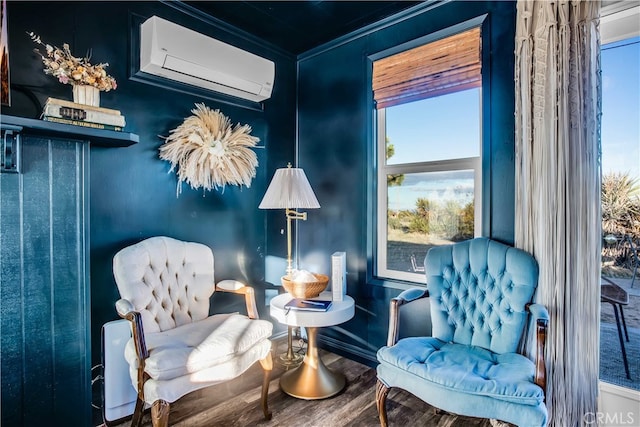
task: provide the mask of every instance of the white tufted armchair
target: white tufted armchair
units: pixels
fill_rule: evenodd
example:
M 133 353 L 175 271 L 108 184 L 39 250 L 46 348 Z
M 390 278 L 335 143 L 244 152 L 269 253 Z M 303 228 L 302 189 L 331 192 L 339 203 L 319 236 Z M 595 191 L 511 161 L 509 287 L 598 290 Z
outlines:
M 268 389 L 272 364 L 270 338 L 273 326 L 270 322 L 258 319 L 253 289 L 239 282 L 226 280 L 214 286 L 214 271 L 213 254 L 210 248 L 199 243 L 185 242 L 166 237 L 153 237 L 121 250 L 114 256 L 113 271 L 121 297 L 116 303 L 117 314 L 131 322 L 133 335 L 125 350 L 125 357 L 130 367 L 131 378 L 138 395 L 131 426 L 140 425 L 145 404 L 151 405 L 152 426 L 168 426 L 169 405 L 189 392 L 235 378 L 256 362 L 260 362 L 264 371 L 261 402 L 265 419 L 271 418 L 267 403 Z M 209 315 L 210 298 L 215 291 L 233 292 L 245 296 L 248 317 L 237 313 Z

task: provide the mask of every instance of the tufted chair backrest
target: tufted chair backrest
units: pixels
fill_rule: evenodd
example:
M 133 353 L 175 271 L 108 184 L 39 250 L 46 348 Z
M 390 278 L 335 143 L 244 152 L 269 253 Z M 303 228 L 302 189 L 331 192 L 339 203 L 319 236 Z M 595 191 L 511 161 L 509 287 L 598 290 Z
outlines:
M 113 272 L 121 297 L 130 301 L 141 314 L 145 333 L 165 331 L 187 323 L 204 319 L 209 315 L 209 300 L 214 291 L 214 268 L 212 249 L 202 244 L 182 241 L 163 236 L 149 238 L 119 251 L 113 258 Z
M 484 238 L 478 238 L 446 246 L 435 247 L 430 249 L 425 259 L 425 270 L 431 305 L 432 335 L 443 341 L 483 347 L 496 353 L 515 352 L 527 321 L 526 304 L 531 301 L 537 285 L 538 273 L 537 263 L 531 255 L 521 250 Z

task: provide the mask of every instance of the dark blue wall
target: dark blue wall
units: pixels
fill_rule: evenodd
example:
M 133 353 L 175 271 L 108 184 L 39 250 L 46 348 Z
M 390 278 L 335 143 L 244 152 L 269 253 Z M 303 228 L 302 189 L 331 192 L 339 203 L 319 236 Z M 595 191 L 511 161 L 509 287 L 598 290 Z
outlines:
M 324 273 L 330 270 L 330 255 L 336 251 L 347 251 L 348 292 L 356 298 L 357 306 L 355 319 L 325 334 L 331 339 L 347 343 L 344 349 L 358 352 L 366 360 L 373 361 L 375 352 L 386 341 L 389 299 L 399 293 L 402 284 L 371 280 L 372 248 L 371 198 L 374 163 L 373 151 L 375 146 L 372 128 L 373 110 L 368 56 L 487 13 L 483 29 L 483 94 L 484 98 L 483 113 L 483 203 L 483 235 L 510 243 L 513 239 L 514 174 L 514 83 L 513 78 L 514 54 L 515 2 L 450 2 L 427 11 L 425 4 L 405 19 L 342 39 L 301 55 L 298 65 L 298 123 L 299 165 L 304 168 L 322 206 L 318 211 L 310 212 L 308 223 L 301 226 L 299 244 L 302 263 Z
M 268 215 L 275 225 L 267 227 L 267 213 L 257 208 L 274 170 L 293 160 L 295 132 L 295 58 L 239 31 L 216 26 L 158 2 L 8 2 L 12 106 L 2 108 L 2 114 L 37 118 L 41 110 L 37 103 L 43 104 L 49 96 L 71 100 L 71 88 L 44 74 L 39 58 L 33 51 L 34 46 L 25 31 L 34 31 L 47 43 L 60 46 L 67 41 L 77 57 L 92 49 L 92 62 L 109 62 L 108 72 L 119 82 L 117 90 L 102 94 L 101 106 L 121 110 L 126 117 L 126 130 L 140 135 L 140 143 L 126 148 L 92 147 L 90 155 L 90 250 L 93 360 L 97 362 L 100 356 L 100 330 L 102 323 L 118 318 L 113 306 L 119 295 L 112 275 L 112 257 L 120 248 L 150 236 L 165 235 L 206 244 L 214 250 L 216 279 L 234 278 L 250 282 L 257 287 L 259 311 L 266 317 L 261 291 L 264 287 L 264 257 L 271 252 L 282 257 L 286 252 L 285 244 L 278 231 L 284 224 L 284 216 Z M 269 59 L 276 63 L 276 77 L 272 98 L 264 102 L 264 111 L 255 111 L 129 80 L 130 20 L 155 14 Z M 223 191 L 202 192 L 184 185 L 180 196 L 176 197 L 176 175 L 169 172 L 169 163 L 158 159 L 158 149 L 163 141 L 159 136 L 165 136 L 188 116 L 195 103 L 204 101 L 210 108 L 219 109 L 235 123 L 248 123 L 264 148 L 256 149 L 260 164 L 250 189 L 230 186 Z M 276 236 L 273 247 L 266 248 L 271 230 Z M 237 299 L 237 309 L 242 310 L 243 299 Z

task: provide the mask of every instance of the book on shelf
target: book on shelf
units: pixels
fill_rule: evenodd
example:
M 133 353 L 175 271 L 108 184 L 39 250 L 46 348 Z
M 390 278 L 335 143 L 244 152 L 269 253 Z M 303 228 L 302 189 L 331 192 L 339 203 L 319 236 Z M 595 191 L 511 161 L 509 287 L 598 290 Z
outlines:
M 42 119 L 49 122 L 65 124 L 96 129 L 105 130 L 117 131 L 121 131 L 124 129 L 120 126 L 116 126 L 107 124 L 88 122 L 87 121 L 75 120 L 49 116 L 43 116 Z
M 71 120 L 82 121 L 122 127 L 125 127 L 125 117 L 121 115 L 109 114 L 84 108 L 81 104 L 76 104 L 78 107 L 70 107 L 52 103 L 48 103 L 44 106 L 42 115 L 45 116 Z
M 332 300 L 321 300 L 298 298 L 294 298 L 284 305 L 285 310 L 315 311 L 327 311 L 332 304 Z
M 72 108 L 76 108 L 95 111 L 100 112 L 106 114 L 117 115 L 121 115 L 121 112 L 119 110 L 111 109 L 103 107 L 99 107 L 90 105 L 76 103 L 68 100 L 60 99 L 49 97 L 46 102 L 45 106 L 49 105 L 49 104 Z

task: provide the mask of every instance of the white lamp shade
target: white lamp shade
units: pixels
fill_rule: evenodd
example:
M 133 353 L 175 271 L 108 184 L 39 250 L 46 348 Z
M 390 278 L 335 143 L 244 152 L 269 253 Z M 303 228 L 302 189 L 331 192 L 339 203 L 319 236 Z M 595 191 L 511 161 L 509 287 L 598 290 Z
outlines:
M 321 207 L 311 187 L 303 170 L 299 168 L 288 168 L 277 169 L 269 186 L 259 206 L 260 209 L 289 209 L 302 208 L 308 209 Z

